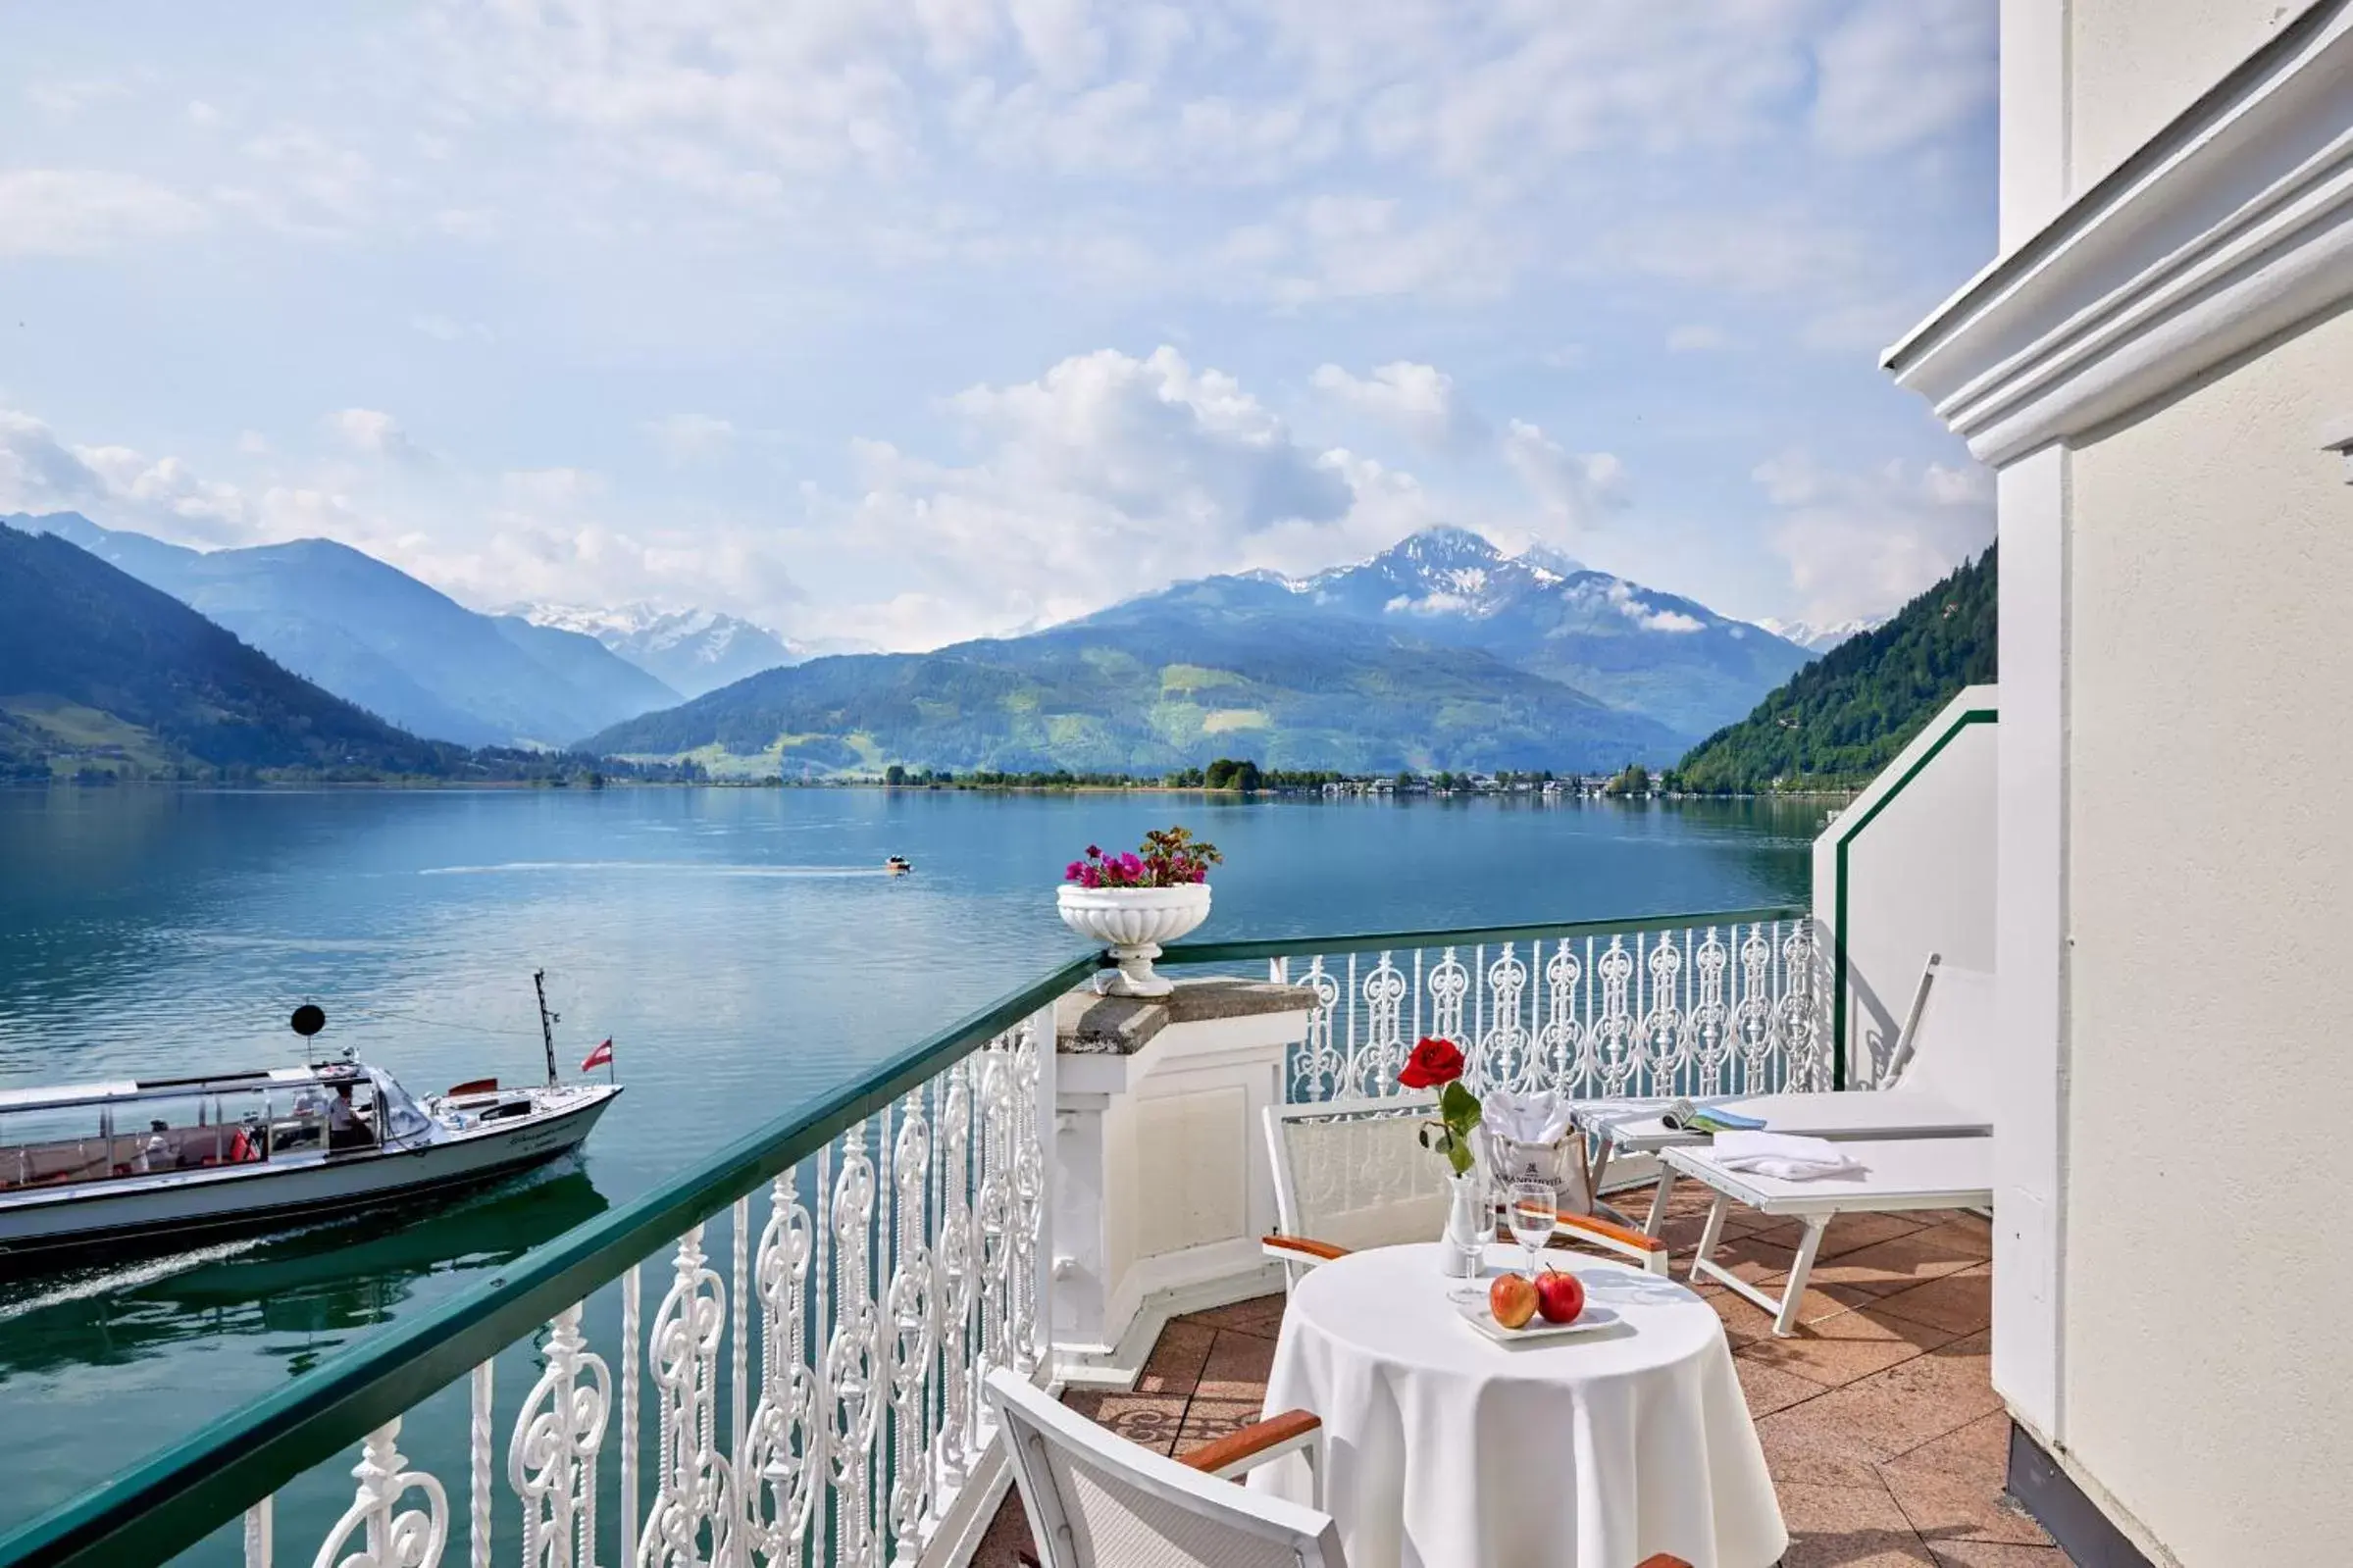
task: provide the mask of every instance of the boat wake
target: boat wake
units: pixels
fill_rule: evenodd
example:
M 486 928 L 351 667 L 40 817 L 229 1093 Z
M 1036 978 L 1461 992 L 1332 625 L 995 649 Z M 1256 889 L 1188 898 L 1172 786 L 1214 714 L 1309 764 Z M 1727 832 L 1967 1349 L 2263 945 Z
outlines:
M 493 864 L 449 866 L 421 869 L 419 876 L 495 875 L 551 872 L 647 872 L 725 877 L 814 879 L 879 878 L 894 875 L 885 867 L 798 866 L 683 861 L 584 860 L 580 861 L 518 861 Z
M 192 1270 L 233 1260 L 260 1247 L 350 1222 L 347 1217 L 218 1242 L 181 1251 L 52 1275 L 36 1292 L 13 1298 L 0 1292 L 0 1324 L 64 1304 L 149 1286 Z

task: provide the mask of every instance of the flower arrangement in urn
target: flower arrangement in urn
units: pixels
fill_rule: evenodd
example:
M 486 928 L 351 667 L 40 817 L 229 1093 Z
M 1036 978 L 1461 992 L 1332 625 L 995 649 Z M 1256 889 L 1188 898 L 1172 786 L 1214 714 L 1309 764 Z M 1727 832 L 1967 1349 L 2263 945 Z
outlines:
M 1174 986 L 1151 968 L 1163 942 L 1179 938 L 1202 924 L 1209 912 L 1208 867 L 1223 861 L 1214 845 L 1197 839 L 1182 826 L 1149 832 L 1138 850 L 1109 855 L 1094 844 L 1067 866 L 1057 900 L 1059 916 L 1077 934 L 1107 946 L 1118 968 L 1098 987 L 1107 994 L 1150 997 L 1169 994 Z

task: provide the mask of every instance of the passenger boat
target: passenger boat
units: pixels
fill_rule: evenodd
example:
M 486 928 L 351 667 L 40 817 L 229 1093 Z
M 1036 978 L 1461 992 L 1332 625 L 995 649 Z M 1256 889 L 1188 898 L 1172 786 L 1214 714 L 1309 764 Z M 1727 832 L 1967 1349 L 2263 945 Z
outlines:
M 895 854 L 887 857 L 885 868 L 890 875 L 905 875 L 913 870 L 911 862 L 903 856 Z
M 0 1091 L 0 1272 L 30 1254 L 177 1245 L 217 1232 L 257 1229 L 473 1185 L 554 1158 L 578 1146 L 623 1088 L 617 1083 L 556 1082 L 551 1038 L 545 1085 L 501 1088 L 494 1080 L 477 1080 L 419 1102 L 383 1069 L 348 1058 L 301 1067 Z M 315 1036 L 325 1016 L 310 1006 L 296 1013 L 297 1032 Z

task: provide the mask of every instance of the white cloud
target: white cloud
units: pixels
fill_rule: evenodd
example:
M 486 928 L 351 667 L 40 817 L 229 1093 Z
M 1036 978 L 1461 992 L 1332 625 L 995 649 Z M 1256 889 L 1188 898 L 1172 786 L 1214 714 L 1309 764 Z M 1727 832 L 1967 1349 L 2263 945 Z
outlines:
M 1339 406 L 1391 425 L 1427 449 L 1442 450 L 1458 446 L 1478 435 L 1482 424 L 1458 392 L 1453 379 L 1432 365 L 1401 361 L 1375 368 L 1369 378 L 1359 379 L 1338 365 L 1324 364 L 1313 373 L 1310 383 Z
M 673 464 L 705 461 L 724 455 L 733 445 L 738 431 L 733 423 L 723 418 L 693 413 L 676 413 L 648 423 L 646 429 L 655 443 Z
M 1503 435 L 1504 457 L 1550 519 L 1571 533 L 1592 527 L 1603 514 L 1625 503 L 1625 482 L 1622 463 L 1611 453 L 1572 454 L 1533 424 L 1513 418 Z
M 967 465 L 928 461 L 882 440 L 857 442 L 862 494 L 847 510 L 854 546 L 883 563 L 937 611 L 930 641 L 1065 618 L 1171 581 L 1240 567 L 1320 565 L 1373 537 L 1385 544 L 1428 514 L 1413 478 L 1342 450 L 1317 454 L 1299 444 L 1286 424 L 1227 374 L 1192 366 L 1176 349 L 1164 347 L 1142 359 L 1106 349 L 1062 360 L 1032 382 L 969 388 L 946 403 L 979 455 Z
M 92 504 L 105 493 L 104 481 L 87 463 L 59 441 L 44 423 L 21 413 L 0 409 L 0 511 L 30 512 L 76 509 Z
M 1803 451 L 1792 451 L 1756 467 L 1753 477 L 1781 517 L 1773 531 L 1773 547 L 1785 560 L 1806 621 L 1820 624 L 1886 615 L 1979 552 L 1994 536 L 1992 478 L 1983 468 L 1930 463 L 1920 467 L 1894 461 L 1856 472 L 1823 467 Z
M 1213 370 L 1195 371 L 1178 351 L 1165 345 L 1141 361 L 1109 349 L 1064 359 L 1037 380 L 1003 387 L 975 386 L 951 398 L 948 406 L 979 431 L 998 439 L 991 472 L 1024 489 L 1087 497 L 1141 522 L 1190 520 L 1240 531 L 1289 518 L 1327 522 L 1344 514 L 1351 498 L 1347 484 L 1293 440 L 1286 425 L 1228 376 Z
M 31 512 L 79 511 L 103 525 L 130 525 L 179 540 L 215 543 L 237 538 L 253 526 L 257 512 L 250 499 L 233 485 L 203 480 L 176 457 L 151 458 L 125 446 L 71 445 L 60 440 L 45 423 L 20 412 L 0 410 L 0 511 Z
M 1705 630 L 1705 623 L 1685 613 L 1653 605 L 1635 588 L 1622 581 L 1612 581 L 1605 591 L 1611 603 L 1621 615 L 1644 630 L 1675 634 L 1693 633 Z
M 364 455 L 405 462 L 421 461 L 426 454 L 408 435 L 394 417 L 383 411 L 353 407 L 330 413 L 324 422 L 331 432 L 351 451 Z
M 1734 346 L 1733 339 L 1721 329 L 1706 324 L 1683 324 L 1670 329 L 1665 338 L 1665 347 L 1670 354 L 1721 352 Z
M 0 170 L 0 257 L 38 256 L 93 257 L 181 235 L 203 227 L 207 216 L 202 206 L 162 185 L 138 176 L 96 170 Z
M 369 158 L 304 126 L 283 126 L 246 140 L 242 149 L 246 163 L 231 176 L 231 181 L 215 188 L 214 199 L 223 205 L 244 211 L 265 226 L 293 235 L 317 238 L 340 238 L 357 230 L 374 216 L 370 195 L 376 179 Z

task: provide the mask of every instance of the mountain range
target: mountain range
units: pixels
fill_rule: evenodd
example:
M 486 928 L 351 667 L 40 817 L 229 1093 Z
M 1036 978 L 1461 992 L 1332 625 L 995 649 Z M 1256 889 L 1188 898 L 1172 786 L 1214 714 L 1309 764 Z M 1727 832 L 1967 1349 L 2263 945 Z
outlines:
M 200 552 L 64 513 L 12 521 L 70 542 L 196 610 L 299 676 L 406 731 L 466 745 L 587 746 L 607 754 L 689 759 L 723 773 L 819 775 L 886 766 L 1153 774 L 1233 754 L 1287 769 L 1606 768 L 1669 761 L 1695 737 L 1729 723 L 1809 659 L 1806 650 L 1768 631 L 1539 548 L 1509 555 L 1471 530 L 1431 528 L 1367 560 L 1301 578 L 1252 572 L 1188 581 L 1057 627 L 918 653 L 814 657 L 751 623 L 708 612 L 526 605 L 506 614 L 480 614 L 363 552 L 324 539 Z
M 1237 753 L 1271 768 L 1387 771 L 1403 768 L 1609 768 L 1669 759 L 1706 727 L 1737 715 L 1808 658 L 1803 650 L 1755 627 L 1541 551 L 1509 557 L 1476 532 L 1443 528 L 1416 534 L 1368 561 L 1299 580 L 1263 573 L 1199 579 L 1025 636 L 969 641 L 926 653 L 824 657 L 758 675 L 674 709 L 623 722 L 585 740 L 588 749 L 632 756 L 687 756 L 719 772 L 803 774 L 875 769 L 890 763 L 967 770 L 1155 773 Z
M 16 528 L 58 535 L 190 606 L 297 674 L 409 732 L 466 745 L 556 745 L 633 715 L 678 702 L 680 693 L 589 636 L 511 616 L 485 616 L 365 553 L 332 540 L 304 539 L 275 545 L 197 551 L 130 531 L 108 530 L 71 512 L 0 519 Z
M 1260 608 L 1386 631 L 1438 645 L 1475 649 L 1617 707 L 1642 713 L 1674 732 L 1696 737 L 1746 714 L 1758 698 L 1808 661 L 1807 651 L 1751 624 L 1730 620 L 1694 601 L 1597 571 L 1542 546 L 1509 557 L 1480 533 L 1443 526 L 1418 532 L 1369 560 L 1296 580 L 1264 572 L 1186 582 L 1124 606 Z
M 765 670 L 798 661 L 810 652 L 750 622 L 702 608 L 670 612 L 641 602 L 612 610 L 550 604 L 518 605 L 510 612 L 536 625 L 591 636 L 613 653 L 660 680 L 682 697 L 691 698 Z
M 64 540 L 0 526 L 0 777 L 47 778 L 60 757 L 112 771 L 204 777 L 249 770 L 297 769 L 316 774 L 447 774 L 465 759 L 462 750 L 422 740 L 293 675 L 181 602 Z

